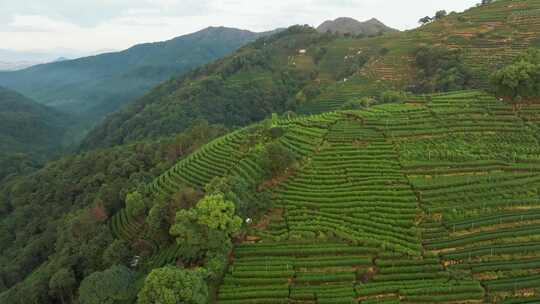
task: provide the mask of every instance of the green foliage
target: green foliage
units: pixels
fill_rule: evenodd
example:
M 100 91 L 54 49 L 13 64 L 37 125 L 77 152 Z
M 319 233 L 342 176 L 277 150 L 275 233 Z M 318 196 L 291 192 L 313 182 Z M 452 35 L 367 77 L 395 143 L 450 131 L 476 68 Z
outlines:
M 152 304 L 156 303 L 165 304 L 207 304 L 209 298 L 207 285 L 204 280 L 206 275 L 204 270 L 199 269 L 191 270 L 187 270 L 171 266 L 152 270 L 145 280 L 144 285 L 138 295 L 137 304 Z
M 128 212 L 129 212 L 131 216 L 136 217 L 141 215 L 145 213 L 146 207 L 144 200 L 144 197 L 137 191 L 130 193 L 127 194 L 125 202 L 126 202 L 126 208 Z
M 79 299 L 81 304 L 114 304 L 132 300 L 135 298 L 134 289 L 135 277 L 131 270 L 130 270 L 124 266 L 114 266 L 102 272 L 96 272 L 90 275 L 83 280 L 79 289 Z
M 261 156 L 260 155 L 261 166 L 266 173 L 269 178 L 277 177 L 291 167 L 295 161 L 295 155 L 289 150 L 282 145 L 278 143 L 274 142 L 267 145 L 264 150 Z
M 355 110 L 367 108 L 376 101 L 372 98 L 368 97 L 362 97 L 362 98 L 350 100 L 350 101 L 345 102 L 341 108 L 343 110 Z
M 508 97 L 518 102 L 522 98 L 527 99 L 540 97 L 540 50 L 536 49 L 532 49 L 520 56 L 511 64 L 495 72 L 491 77 L 491 83 L 494 90 L 498 95 Z
M 434 19 L 437 20 L 441 19 L 447 16 L 449 14 L 444 10 L 439 10 L 441 11 L 437 11 L 435 16 Z
M 406 93 L 399 91 L 393 91 L 389 90 L 391 91 L 385 91 L 381 93 L 378 99 L 378 102 L 383 104 L 388 103 L 395 103 L 404 102 L 406 97 Z
M 49 282 L 49 293 L 53 294 L 57 297 L 61 299 L 62 303 L 66 303 L 66 301 L 72 301 L 74 291 L 77 285 L 77 281 L 74 273 L 72 269 L 62 268 L 55 273 L 51 278 Z
M 198 202 L 195 207 L 187 210 L 181 210 L 177 212 L 175 224 L 170 227 L 170 234 L 176 238 L 177 243 L 182 245 L 182 255 L 186 261 L 192 261 L 203 257 L 209 252 L 224 252 L 230 245 L 230 237 L 239 230 L 242 224 L 242 219 L 235 215 L 235 207 L 233 202 L 226 200 L 222 193 L 208 195 Z
M 128 263 L 129 259 L 133 257 L 133 251 L 129 247 L 129 243 L 119 239 L 117 239 L 110 243 L 103 253 L 103 262 L 107 265 L 124 265 Z
M 417 84 L 412 88 L 414 92 L 419 93 L 442 92 L 460 90 L 468 88 L 471 84 L 471 73 L 468 68 L 464 65 L 459 51 L 446 49 L 441 47 L 433 47 L 423 46 L 416 50 L 415 61 L 418 67 Z
M 99 150 L 64 157 L 29 175 L 9 178 L 0 188 L 0 289 L 3 284 L 5 303 L 35 303 L 34 298 L 40 299 L 37 303 L 61 302 L 62 298 L 69 300 L 68 295 L 49 291 L 49 280 L 61 269 L 72 269 L 76 274 L 75 290 L 84 277 L 113 265 L 127 263 L 133 256 L 141 253 L 132 250 L 132 244 L 114 239 L 107 221 L 124 206 L 124 198 L 142 184 L 147 183 L 167 169 L 179 158 L 223 132 L 223 127 L 206 125 L 205 127 L 194 127 L 175 137 Z M 168 226 L 164 231 L 168 236 Z M 175 218 L 172 213 L 170 221 Z
M 242 220 L 235 215 L 235 210 L 234 203 L 226 200 L 222 194 L 216 194 L 207 196 L 197 203 L 195 210 L 198 224 L 204 225 L 214 230 L 219 230 L 229 235 L 236 233 L 240 228 Z

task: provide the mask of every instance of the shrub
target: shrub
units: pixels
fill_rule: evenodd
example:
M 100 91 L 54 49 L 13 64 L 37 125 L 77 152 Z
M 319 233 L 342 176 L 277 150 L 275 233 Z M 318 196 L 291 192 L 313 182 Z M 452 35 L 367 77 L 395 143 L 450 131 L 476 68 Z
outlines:
M 396 103 L 405 101 L 406 95 L 404 92 L 397 91 L 384 91 L 379 97 L 379 102 L 382 103 Z
M 267 145 L 262 153 L 261 158 L 261 167 L 266 173 L 268 177 L 276 177 L 281 174 L 294 163 L 295 159 L 294 154 L 279 143 L 272 143 Z

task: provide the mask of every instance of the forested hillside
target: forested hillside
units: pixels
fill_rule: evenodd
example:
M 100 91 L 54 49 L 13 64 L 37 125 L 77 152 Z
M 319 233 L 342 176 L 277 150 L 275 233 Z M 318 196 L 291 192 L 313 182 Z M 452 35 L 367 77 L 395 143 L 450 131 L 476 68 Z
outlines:
M 540 112 L 538 104 L 522 104 L 519 108 L 479 91 L 460 92 L 404 97 L 402 102 L 371 106 L 362 110 L 337 111 L 313 116 L 277 116 L 218 138 L 187 156 L 143 187 L 112 190 L 113 199 L 102 196 L 90 206 L 105 206 L 107 211 L 91 209 L 86 215 L 98 219 L 105 246 L 84 247 L 78 254 L 84 256 L 97 250 L 89 268 L 85 258 L 72 265 L 69 258 L 55 268 L 42 267 L 22 283 L 3 294 L 5 300 L 22 303 L 47 292 L 55 297 L 79 295 L 81 303 L 92 303 L 90 299 L 133 301 L 138 296 L 138 303 L 163 302 L 167 293 L 197 303 L 280 303 L 300 302 L 315 303 L 453 303 L 530 303 L 538 300 L 539 247 L 538 243 L 540 144 L 538 119 Z M 72 224 L 70 237 L 78 237 L 88 229 L 76 220 Z M 70 278 L 66 287 L 58 290 L 56 270 Z M 77 291 L 78 282 L 86 269 L 100 270 L 85 278 Z M 16 199 L 19 186 L 12 189 L 14 207 L 23 208 Z M 21 271 L 6 267 L 5 279 Z M 162 169 L 143 174 L 146 181 Z M 116 193 L 126 197 L 126 208 L 117 198 Z M 107 155 L 122 148 L 103 150 Z
M 540 0 L 518 1 L 501 0 L 488 5 L 473 8 L 463 13 L 452 13 L 414 30 L 368 38 L 318 32 L 308 27 L 294 27 L 289 30 L 245 46 L 232 55 L 178 79 L 165 83 L 125 109 L 112 115 L 90 133 L 84 142 L 83 148 L 116 145 L 142 138 L 175 133 L 186 127 L 192 119 L 202 117 L 211 122 L 232 125 L 242 125 L 259 120 L 273 112 L 295 111 L 305 113 L 318 113 L 339 109 L 347 103 L 391 89 L 409 90 L 418 93 L 465 89 L 473 87 L 487 87 L 489 74 L 532 46 L 540 46 Z
M 13 176 L 0 184 L 0 303 L 156 304 L 207 303 L 233 304 L 424 303 L 466 304 L 483 303 L 535 303 L 540 301 L 540 55 L 540 0 L 492 0 L 460 14 L 437 13 L 436 19 L 415 30 L 366 38 L 353 35 L 322 33 L 308 26 L 296 26 L 250 43 L 230 55 L 165 82 L 106 120 L 85 139 L 80 153 L 63 157 L 30 174 Z
M 108 225 L 111 217 L 124 206 L 125 194 L 150 181 L 171 166 L 177 159 L 181 159 L 214 137 L 224 134 L 226 130 L 219 126 L 210 126 L 204 122 L 199 122 L 185 132 L 166 139 L 144 142 L 64 157 L 29 175 L 16 177 L 0 185 L 0 303 L 57 303 L 61 301 L 70 301 L 78 297 L 77 290 L 80 280 L 92 273 L 126 261 L 134 254 L 130 243 L 115 241 Z
M 13 91 L 0 87 L 0 181 L 9 174 L 16 173 L 21 173 L 36 166 L 62 150 L 61 145 L 66 127 L 72 122 L 67 116 L 45 106 L 39 104 Z
M 125 104 L 142 95 L 156 85 L 170 78 L 185 73 L 194 68 L 224 56 L 250 41 L 254 40 L 262 34 L 237 29 L 218 27 L 220 28 L 208 28 L 192 34 L 178 37 L 168 41 L 138 45 L 121 52 L 111 53 L 35 66 L 21 71 L 0 73 L 0 85 L 17 90 L 38 102 L 52 107 L 60 111 L 77 115 L 79 133 L 91 127 L 106 115 L 118 109 Z

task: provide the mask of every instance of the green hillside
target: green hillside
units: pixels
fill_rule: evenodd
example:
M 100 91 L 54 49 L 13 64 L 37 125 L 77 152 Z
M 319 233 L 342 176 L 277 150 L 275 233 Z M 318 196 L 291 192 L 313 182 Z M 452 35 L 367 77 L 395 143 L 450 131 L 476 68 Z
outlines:
M 529 105 L 516 112 L 513 107 L 479 91 L 462 92 L 410 97 L 404 103 L 375 106 L 365 110 L 332 112 L 320 115 L 270 121 L 240 130 L 218 139 L 181 161 L 146 187 L 149 197 L 168 197 L 182 192 L 186 186 L 201 190 L 216 177 L 241 177 L 259 191 L 270 191 L 271 199 L 265 212 L 255 214 L 242 237 L 236 239 L 229 265 L 216 295 L 219 303 L 530 303 L 540 298 L 540 282 L 538 278 L 540 250 L 538 221 L 540 214 L 539 188 L 540 148 L 538 124 L 526 118 L 540 114 L 540 106 Z M 269 180 L 260 161 L 261 149 L 277 142 L 296 156 L 296 169 Z M 112 218 L 111 227 L 115 236 L 132 241 L 150 236 L 147 221 L 127 216 L 124 211 Z M 187 262 L 182 246 L 148 238 L 156 243 L 153 252 L 143 259 L 144 269 L 150 269 L 180 260 Z M 268 141 L 267 133 L 281 129 L 280 135 Z
M 368 38 L 318 32 L 309 26 L 296 26 L 245 45 L 231 55 L 167 81 L 122 110 L 111 115 L 84 140 L 80 153 L 63 157 L 30 174 L 13 176 L 0 184 L 0 303 L 165 304 L 189 303 L 204 304 L 443 303 L 540 303 L 540 151 L 539 54 L 532 52 L 514 64 L 500 69 L 530 47 L 540 46 L 540 0 L 501 0 L 457 14 L 451 14 L 414 30 Z M 522 92 L 497 87 L 503 82 L 513 83 L 515 79 Z M 502 97 L 488 93 L 489 75 L 499 69 L 491 84 Z
M 77 115 L 79 122 L 78 128 L 80 132 L 90 128 L 108 114 L 117 110 L 157 85 L 173 76 L 181 75 L 192 69 L 227 55 L 243 45 L 267 33 L 256 33 L 231 28 L 211 27 L 195 33 L 178 37 L 168 41 L 136 45 L 124 51 L 40 65 L 20 71 L 0 73 L 0 85 L 19 91 L 38 102 L 52 107 L 60 111 Z
M 105 122 L 92 131 L 84 142 L 84 149 L 120 144 L 158 135 L 165 135 L 180 131 L 196 118 L 203 118 L 213 123 L 222 123 L 231 126 L 248 124 L 259 120 L 273 112 L 282 113 L 289 110 L 302 113 L 319 113 L 339 109 L 344 103 L 366 96 L 375 96 L 388 89 L 414 90 L 423 93 L 433 91 L 414 87 L 424 81 L 451 82 L 460 77 L 466 78 L 461 84 L 433 84 L 435 90 L 453 90 L 486 87 L 489 74 L 502 65 L 508 63 L 529 47 L 540 46 L 540 0 L 500 0 L 488 5 L 473 8 L 463 13 L 454 13 L 417 29 L 369 38 L 361 38 L 348 35 L 323 34 L 307 27 L 294 27 L 282 33 L 247 45 L 232 55 L 205 67 L 180 79 L 165 83 L 125 109 L 108 117 Z M 420 46 L 433 48 L 454 58 L 467 75 L 456 75 L 452 65 L 433 71 L 437 74 L 426 80 L 417 55 Z M 427 69 L 439 60 L 442 65 L 448 58 L 428 58 Z
M 47 107 L 39 104 L 16 92 L 0 87 L 0 181 L 9 174 L 24 172 L 26 169 L 35 167 L 37 163 L 43 162 L 52 156 L 59 153 L 62 149 L 62 142 L 66 127 L 70 124 L 70 120 L 66 116 Z

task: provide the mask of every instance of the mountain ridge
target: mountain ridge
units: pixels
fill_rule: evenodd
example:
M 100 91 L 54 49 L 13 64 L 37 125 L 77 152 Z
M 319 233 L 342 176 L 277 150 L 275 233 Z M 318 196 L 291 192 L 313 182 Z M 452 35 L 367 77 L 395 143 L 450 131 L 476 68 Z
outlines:
M 391 28 L 387 26 L 376 18 L 372 18 L 368 20 L 361 22 L 353 18 L 349 17 L 340 17 L 333 20 L 328 20 L 319 25 L 316 29 L 322 33 L 330 32 L 334 33 L 349 34 L 371 36 L 383 34 L 389 32 L 398 32 L 398 30 Z
M 77 116 L 80 122 L 79 133 L 83 133 L 94 124 L 110 113 L 143 94 L 148 90 L 173 76 L 179 76 L 191 69 L 226 55 L 248 42 L 272 32 L 258 33 L 228 27 L 209 27 L 197 32 L 184 35 L 165 41 L 135 45 L 123 51 L 106 53 L 92 56 L 38 65 L 20 71 L 0 73 L 0 85 L 20 92 L 39 102 L 66 113 Z

